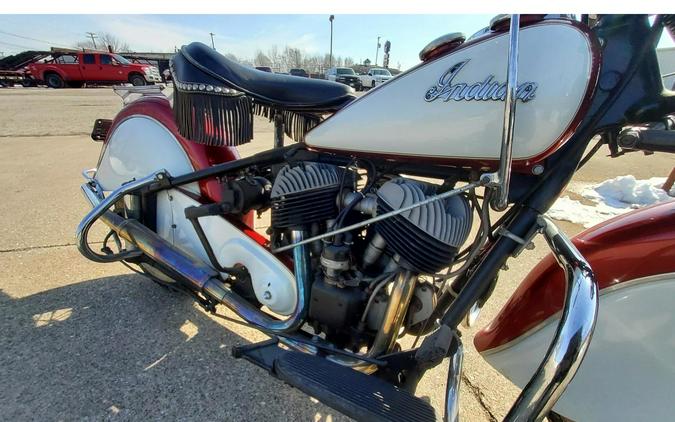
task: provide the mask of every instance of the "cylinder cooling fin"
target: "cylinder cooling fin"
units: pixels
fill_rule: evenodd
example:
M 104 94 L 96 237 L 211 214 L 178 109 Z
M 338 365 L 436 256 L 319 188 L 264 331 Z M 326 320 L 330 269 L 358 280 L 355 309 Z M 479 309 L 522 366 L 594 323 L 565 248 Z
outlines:
M 320 163 L 304 162 L 292 167 L 287 165 L 280 170 L 274 182 L 271 193 L 271 202 L 272 206 L 271 221 L 272 227 L 279 228 L 295 227 L 334 218 L 337 212 L 336 201 L 342 176 L 343 169 L 336 166 Z
M 425 273 L 435 273 L 448 266 L 453 262 L 458 250 L 467 239 L 472 225 L 472 212 L 468 201 L 465 196 L 458 195 L 429 203 L 376 223 L 375 229 L 385 240 L 388 247 L 404 260 L 400 263 L 414 271 Z M 408 179 L 398 178 L 385 183 L 378 191 L 378 214 L 389 212 L 424 200 L 436 193 L 434 186 Z

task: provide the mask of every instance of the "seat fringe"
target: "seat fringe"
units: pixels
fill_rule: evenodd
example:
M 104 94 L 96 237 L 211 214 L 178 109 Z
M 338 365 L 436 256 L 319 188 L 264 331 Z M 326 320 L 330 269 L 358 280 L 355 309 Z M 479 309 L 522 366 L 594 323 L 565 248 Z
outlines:
M 237 146 L 250 142 L 253 138 L 253 118 L 254 114 L 273 120 L 277 113 L 281 113 L 284 123 L 284 130 L 287 136 L 297 142 L 303 142 L 305 134 L 320 123 L 322 119 L 322 114 L 302 112 L 295 112 L 259 102 L 243 93 L 236 95 L 221 95 L 217 93 L 199 91 L 195 92 L 174 89 L 174 102 L 173 106 L 175 119 L 181 136 L 195 142 L 212 146 Z
M 279 112 L 282 116 L 284 124 L 284 133 L 296 142 L 304 142 L 305 134 L 320 123 L 323 119 L 322 114 L 292 111 L 272 106 L 255 101 L 254 104 L 254 114 L 265 117 L 272 121 Z

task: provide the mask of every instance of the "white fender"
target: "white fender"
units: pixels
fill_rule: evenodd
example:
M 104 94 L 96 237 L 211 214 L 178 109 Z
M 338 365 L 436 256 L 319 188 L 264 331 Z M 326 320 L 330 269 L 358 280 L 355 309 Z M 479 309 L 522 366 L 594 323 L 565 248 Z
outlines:
M 120 122 L 110 134 L 98 164 L 96 178 L 105 191 L 110 191 L 135 178 L 141 178 L 157 170 L 166 169 L 173 177 L 194 171 L 189 158 L 172 132 L 154 118 L 142 115 L 133 115 Z M 295 278 L 290 270 L 269 252 L 220 216 L 199 218 L 201 223 L 222 266 L 245 265 L 250 272 L 254 291 L 259 302 L 277 314 L 288 315 L 292 313 L 297 303 Z M 198 238 L 191 223 L 184 217 L 184 208 L 198 203 L 179 191 L 171 190 L 157 194 L 157 233 L 162 237 L 192 256 L 209 263 L 207 255 Z M 195 183 L 184 187 L 189 191 L 199 193 L 199 186 Z
M 647 420 L 660 421 L 671 420 L 675 387 L 675 272 L 628 281 L 601 291 L 599 299 L 599 312 L 595 330 L 587 354 L 576 375 L 554 407 L 555 411 L 571 419 L 581 421 L 630 421 Z M 561 315 L 557 314 L 530 332 L 500 347 L 485 352 L 481 355 L 496 369 L 520 387 L 524 387 L 542 360 L 555 332 Z

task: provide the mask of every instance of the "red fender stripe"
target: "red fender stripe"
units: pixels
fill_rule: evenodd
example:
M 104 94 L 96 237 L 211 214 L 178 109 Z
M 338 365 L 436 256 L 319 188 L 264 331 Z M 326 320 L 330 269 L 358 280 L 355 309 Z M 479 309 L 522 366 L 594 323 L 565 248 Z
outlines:
M 675 271 L 675 200 L 645 208 L 614 218 L 587 230 L 574 237 L 572 241 L 590 264 L 597 278 L 599 290 L 638 278 Z M 503 345 L 525 334 L 562 309 L 565 291 L 564 273 L 550 253 L 529 273 L 496 317 L 474 337 L 474 345 L 480 353 Z

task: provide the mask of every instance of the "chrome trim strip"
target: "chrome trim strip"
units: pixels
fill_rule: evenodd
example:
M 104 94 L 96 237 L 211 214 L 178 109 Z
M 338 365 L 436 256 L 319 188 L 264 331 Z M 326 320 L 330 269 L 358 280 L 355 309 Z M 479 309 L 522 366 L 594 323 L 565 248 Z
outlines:
M 567 289 L 561 320 L 556 330 L 555 336 L 535 374 L 525 387 L 505 418 L 506 421 L 523 421 L 542 420 L 550 411 L 576 373 L 588 349 L 597 318 L 598 308 L 598 293 L 597 282 L 590 266 L 573 244 L 554 224 L 549 218 L 541 215 L 538 219 L 544 235 L 558 263 L 566 271 Z
M 514 128 L 515 124 L 516 101 L 518 57 L 519 29 L 519 15 L 513 14 L 510 20 L 509 45 L 506 90 L 503 121 L 502 141 L 498 174 L 498 181 L 500 185 L 498 192 L 492 204 L 492 208 L 497 211 L 501 211 L 505 210 L 508 204 L 508 195 L 511 172 Z

